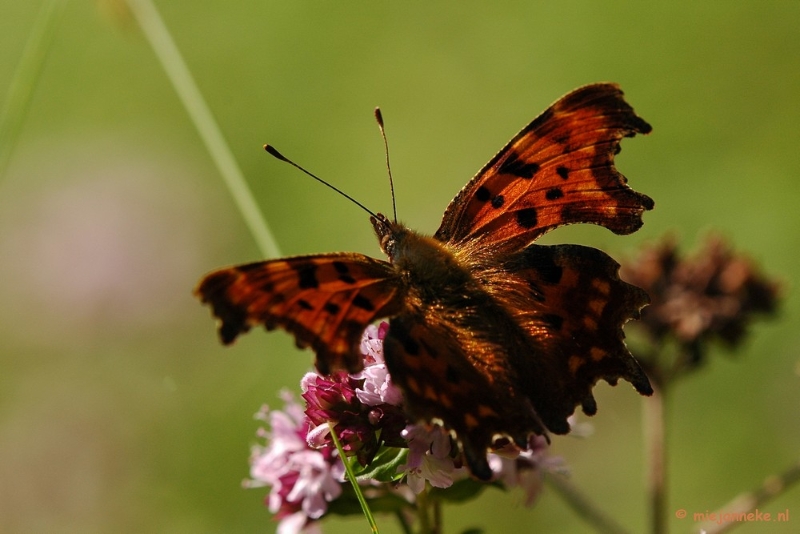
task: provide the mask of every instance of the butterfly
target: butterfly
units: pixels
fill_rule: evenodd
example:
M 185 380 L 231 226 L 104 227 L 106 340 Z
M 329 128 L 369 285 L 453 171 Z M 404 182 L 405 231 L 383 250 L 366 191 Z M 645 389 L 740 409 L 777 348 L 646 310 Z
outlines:
M 596 223 L 618 234 L 629 234 L 642 227 L 642 213 L 654 207 L 652 199 L 631 189 L 613 164 L 622 138 L 651 132 L 651 126 L 635 114 L 617 84 L 603 83 L 581 87 L 562 97 L 525 127 L 470 180 L 446 208 L 441 225 L 433 236 L 423 235 L 379 213 L 369 218 L 388 262 L 356 253 L 315 254 L 251 263 L 213 271 L 200 282 L 195 292 L 220 321 L 219 336 L 226 345 L 255 325 L 288 330 L 302 347 L 310 346 L 316 354 L 315 366 L 322 375 L 342 368 L 354 373 L 363 367 L 359 347 L 364 328 L 378 319 L 388 318 L 389 328 L 384 341 L 384 357 L 391 377 L 404 393 L 405 411 L 422 421 L 440 421 L 453 433 L 472 475 L 485 481 L 492 477 L 486 453 L 500 437 L 526 448 L 531 434 L 568 433 L 568 418 L 579 404 L 588 416 L 598 410 L 591 390 L 600 378 L 614 386 L 621 377 L 644 396 L 653 393 L 648 378 L 624 344 L 622 326 L 650 301 L 645 291 L 618 278 L 619 264 L 602 251 L 582 245 L 534 245 L 538 237 L 559 226 L 574 223 Z

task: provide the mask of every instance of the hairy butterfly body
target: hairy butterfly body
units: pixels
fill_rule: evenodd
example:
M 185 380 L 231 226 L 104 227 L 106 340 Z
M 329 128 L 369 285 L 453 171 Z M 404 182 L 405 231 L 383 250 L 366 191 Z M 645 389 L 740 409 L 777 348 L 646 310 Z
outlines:
M 597 223 L 620 235 L 634 232 L 642 225 L 641 214 L 654 206 L 651 198 L 631 190 L 613 164 L 621 138 L 649 132 L 651 127 L 634 113 L 614 83 L 584 86 L 561 98 L 513 138 L 459 193 L 445 211 L 442 224 L 433 237 L 425 236 L 379 214 L 370 219 L 388 263 L 355 253 L 318 254 L 253 263 L 220 270 L 206 276 L 195 291 L 221 321 L 220 336 L 226 345 L 255 324 L 291 331 L 299 345 L 313 347 L 317 369 L 324 374 L 339 368 L 355 372 L 363 366 L 358 348 L 364 328 L 377 319 L 388 317 L 390 326 L 384 341 L 384 355 L 393 381 L 403 390 L 407 412 L 424 421 L 441 420 L 456 436 L 471 472 L 481 480 L 492 477 L 485 454 L 497 437 L 508 437 L 524 449 L 531 433 L 568 433 L 568 418 L 579 404 L 589 416 L 597 411 L 591 388 L 601 378 L 613 385 L 622 377 L 644 396 L 653 393 L 647 377 L 624 345 L 622 326 L 649 302 L 643 290 L 619 280 L 617 263 L 602 251 L 578 245 L 543 246 L 532 244 L 540 235 L 562 224 Z

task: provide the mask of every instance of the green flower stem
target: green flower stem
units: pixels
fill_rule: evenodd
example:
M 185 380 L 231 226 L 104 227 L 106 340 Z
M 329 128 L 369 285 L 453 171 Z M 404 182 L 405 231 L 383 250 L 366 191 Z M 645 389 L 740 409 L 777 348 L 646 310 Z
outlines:
M 656 534 L 667 534 L 667 493 L 666 470 L 667 461 L 666 448 L 666 385 L 655 379 L 652 379 L 654 394 L 649 398 L 644 400 L 644 414 L 643 428 L 646 451 L 648 459 L 647 463 L 648 469 L 647 479 L 650 507 L 651 533 Z
M 419 534 L 441 534 L 442 530 L 442 518 L 441 501 L 432 494 L 430 485 L 426 482 L 424 489 L 417 496 L 417 516 L 419 523 Z
M 345 455 L 339 439 L 334 430 L 334 423 L 328 422 L 331 436 L 344 466 L 346 471 L 347 476 L 350 481 L 357 498 L 361 506 L 362 510 L 370 525 L 371 531 L 375 534 L 379 532 L 377 524 L 358 483 L 349 460 Z
M 280 256 L 279 248 L 265 219 L 221 131 L 166 26 L 151 0 L 127 0 L 128 5 L 155 53 L 211 156 L 241 213 L 262 254 L 268 258 Z
M 555 490 L 578 515 L 590 524 L 599 532 L 607 534 L 627 534 L 627 531 L 614 520 L 603 512 L 571 483 L 564 474 L 557 473 L 545 473 L 545 480 L 551 488 Z
M 44 0 L 30 33 L 17 68 L 12 78 L 5 104 L 0 115 L 0 177 L 4 176 L 29 109 L 31 100 L 39 81 L 41 72 L 54 38 L 58 21 L 66 4 L 66 0 Z
M 432 532 L 435 534 L 440 534 L 442 531 L 442 503 L 440 499 L 434 499 L 432 505 L 433 503 L 433 523 L 434 523 Z
M 432 534 L 432 531 L 430 521 L 430 513 L 429 509 L 430 501 L 429 489 L 427 481 L 422 491 L 416 496 L 417 504 L 417 516 L 419 524 L 419 534 Z

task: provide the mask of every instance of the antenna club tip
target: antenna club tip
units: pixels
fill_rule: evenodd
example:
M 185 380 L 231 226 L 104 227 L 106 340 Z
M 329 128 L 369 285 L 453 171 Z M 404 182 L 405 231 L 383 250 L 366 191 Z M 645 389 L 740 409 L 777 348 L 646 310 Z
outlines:
M 385 127 L 384 126 L 384 123 L 381 111 L 379 107 L 375 107 L 374 113 L 376 120 L 381 128 Z
M 268 144 L 264 144 L 264 150 L 274 157 L 280 160 L 285 161 L 289 161 L 272 146 Z

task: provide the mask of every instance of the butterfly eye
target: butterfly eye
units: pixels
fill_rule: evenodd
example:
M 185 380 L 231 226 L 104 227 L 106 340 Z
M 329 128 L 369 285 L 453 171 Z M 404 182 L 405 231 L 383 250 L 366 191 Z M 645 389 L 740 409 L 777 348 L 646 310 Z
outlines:
M 380 242 L 380 247 L 389 258 L 394 258 L 395 254 L 395 249 L 396 241 L 392 234 L 386 234 L 381 237 Z
M 370 218 L 371 223 L 378 238 L 381 249 L 389 258 L 394 258 L 396 250 L 396 246 L 398 225 L 393 225 L 383 214 L 378 214 L 375 216 Z

